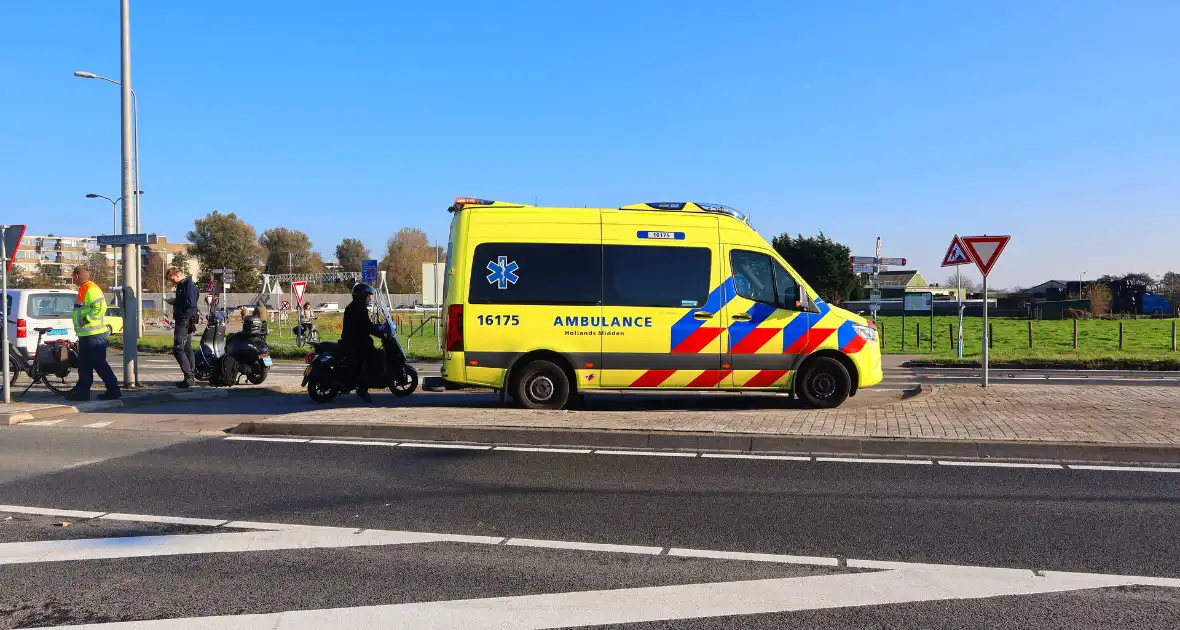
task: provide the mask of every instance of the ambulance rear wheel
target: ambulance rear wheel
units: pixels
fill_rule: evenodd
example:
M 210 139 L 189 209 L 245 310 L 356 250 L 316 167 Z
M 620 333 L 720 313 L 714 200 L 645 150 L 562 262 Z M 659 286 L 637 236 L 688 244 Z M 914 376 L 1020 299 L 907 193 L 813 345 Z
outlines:
M 569 399 L 570 383 L 564 371 L 552 362 L 541 360 L 536 360 L 530 362 L 521 368 L 520 375 L 516 378 L 512 392 L 514 400 L 524 408 L 556 410 L 564 408 Z
M 839 406 L 848 398 L 851 388 L 851 379 L 847 369 L 837 359 L 820 356 L 809 361 L 802 371 L 796 393 L 809 408 L 834 408 Z

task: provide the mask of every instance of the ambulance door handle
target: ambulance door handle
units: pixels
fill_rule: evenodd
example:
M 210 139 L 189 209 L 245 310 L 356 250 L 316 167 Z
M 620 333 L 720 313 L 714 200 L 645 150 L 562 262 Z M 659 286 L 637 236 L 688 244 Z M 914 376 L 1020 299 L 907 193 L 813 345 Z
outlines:
M 750 321 L 752 318 L 750 314 L 746 313 L 737 313 L 732 315 L 732 319 L 736 321 Z
M 696 311 L 693 315 L 695 319 L 702 319 L 700 320 L 710 319 L 714 317 L 714 313 L 712 313 L 705 311 Z

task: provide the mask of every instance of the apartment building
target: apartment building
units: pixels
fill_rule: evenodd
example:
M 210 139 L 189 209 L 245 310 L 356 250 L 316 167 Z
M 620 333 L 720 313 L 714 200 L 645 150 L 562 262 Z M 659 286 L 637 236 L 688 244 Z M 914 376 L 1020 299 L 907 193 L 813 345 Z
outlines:
M 122 247 L 100 245 L 94 237 L 59 236 L 52 234 L 42 236 L 25 234 L 13 264 L 27 274 L 31 275 L 43 270 L 49 275 L 61 278 L 68 284 L 71 271 L 75 266 L 86 263 L 94 253 L 100 253 L 110 262 L 113 271 L 122 270 Z M 144 272 L 148 273 L 149 265 L 156 271 L 160 269 L 158 257 L 154 263 L 149 263 L 150 259 L 162 252 L 166 266 L 170 264 L 173 256 L 181 251 L 186 253 L 189 243 L 181 242 L 170 243 L 165 236 L 160 236 L 157 244 L 142 248 L 144 256 Z M 199 275 L 200 267 L 196 259 L 189 257 L 187 273 L 194 276 Z

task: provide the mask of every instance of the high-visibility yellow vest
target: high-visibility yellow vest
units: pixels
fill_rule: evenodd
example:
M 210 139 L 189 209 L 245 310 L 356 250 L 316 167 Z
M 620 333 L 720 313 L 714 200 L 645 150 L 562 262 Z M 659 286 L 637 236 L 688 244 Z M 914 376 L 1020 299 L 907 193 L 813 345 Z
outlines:
M 95 335 L 107 332 L 104 322 L 104 318 L 107 306 L 104 294 L 97 284 L 92 281 L 88 281 L 79 287 L 73 310 L 73 324 L 77 337 L 83 337 Z

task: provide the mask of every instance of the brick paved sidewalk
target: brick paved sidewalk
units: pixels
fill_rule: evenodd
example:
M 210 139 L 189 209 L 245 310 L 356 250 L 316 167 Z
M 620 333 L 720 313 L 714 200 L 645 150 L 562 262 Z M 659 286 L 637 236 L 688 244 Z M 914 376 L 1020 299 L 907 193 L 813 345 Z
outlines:
M 944 385 L 912 400 L 872 406 L 820 411 L 782 408 L 781 402 L 771 409 L 671 410 L 647 411 L 639 409 L 543 412 L 498 408 L 422 406 L 328 409 L 286 415 L 263 421 L 287 424 L 545 428 L 733 433 L 766 435 L 925 438 L 946 440 L 1075 442 L 1180 445 L 1180 387 L 997 385 L 984 390 L 976 385 Z

